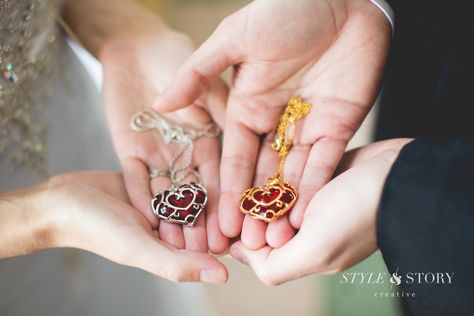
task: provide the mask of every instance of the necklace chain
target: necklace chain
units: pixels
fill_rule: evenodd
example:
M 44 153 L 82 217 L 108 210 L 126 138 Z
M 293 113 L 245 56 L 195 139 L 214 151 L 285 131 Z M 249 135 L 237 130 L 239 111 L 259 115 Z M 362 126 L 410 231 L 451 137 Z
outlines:
M 308 103 L 304 103 L 300 97 L 291 97 L 277 125 L 277 134 L 274 142 L 272 145 L 272 149 L 278 152 L 280 161 L 276 172 L 270 181 L 276 181 L 278 182 L 282 180 L 284 166 L 285 160 L 293 144 L 295 133 L 295 125 L 296 121 L 301 119 L 309 113 L 312 106 Z
M 200 175 L 190 167 L 192 163 L 192 158 L 194 150 L 194 142 L 197 138 L 204 137 L 217 137 L 221 134 L 219 128 L 214 124 L 208 124 L 203 130 L 185 129 L 178 125 L 173 124 L 156 112 L 149 109 L 144 109 L 134 114 L 131 120 L 131 126 L 132 130 L 140 132 L 152 130 L 158 130 L 161 136 L 166 144 L 175 143 L 181 146 L 179 150 L 169 163 L 169 172 L 171 181 L 173 187 L 177 187 L 191 174 L 197 175 L 198 183 L 201 183 Z M 184 160 L 182 165 L 178 167 L 178 161 L 182 156 Z

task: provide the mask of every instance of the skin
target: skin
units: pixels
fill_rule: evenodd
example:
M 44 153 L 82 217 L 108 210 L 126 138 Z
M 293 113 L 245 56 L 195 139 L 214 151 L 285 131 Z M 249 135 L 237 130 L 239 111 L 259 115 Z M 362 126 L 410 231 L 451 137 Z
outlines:
M 72 247 L 90 251 L 120 264 L 136 267 L 173 281 L 198 281 L 212 283 L 224 283 L 227 278 L 227 269 L 212 256 L 208 254 L 207 240 L 222 240 L 216 244 L 227 247 L 227 240 L 220 232 L 217 226 L 217 213 L 219 144 L 217 139 L 201 139 L 196 144 L 196 157 L 192 166 L 198 169 L 209 192 L 208 217 L 202 216 L 193 230 L 163 222 L 158 232 L 159 221 L 151 214 L 149 204 L 152 193 L 169 187 L 170 183 L 165 177 L 150 181 L 147 168 L 166 169 L 168 160 L 175 154 L 176 146 L 165 146 L 156 132 L 135 133 L 128 128 L 131 115 L 151 103 L 155 95 L 169 83 L 180 65 L 192 51 L 192 44 L 187 38 L 171 30 L 157 17 L 140 7 L 136 1 L 129 0 L 111 1 L 71 1 L 64 2 L 62 15 L 84 46 L 101 61 L 104 67 L 104 97 L 111 134 L 124 172 L 124 179 L 121 175 L 106 173 L 77 173 L 57 176 L 46 182 L 35 187 L 0 194 L 0 258 L 17 256 L 49 248 Z M 190 108 L 170 115 L 169 119 L 186 127 L 199 129 L 212 121 L 221 122 L 219 115 L 224 109 L 227 92 L 222 82 L 217 82 L 209 92 L 205 94 Z M 222 247 L 213 247 L 211 243 L 211 250 L 222 251 Z M 209 235 L 206 229 L 206 222 L 210 223 Z M 212 120 L 208 113 L 213 113 Z
M 130 129 L 130 120 L 133 114 L 142 109 L 150 107 L 156 95 L 171 83 L 179 68 L 194 50 L 192 42 L 185 36 L 169 28 L 160 18 L 141 7 L 136 1 L 126 0 L 114 1 L 112 6 L 108 1 L 83 0 L 85 1 L 67 1 L 63 10 L 63 16 L 83 45 L 101 61 L 104 72 L 103 93 L 106 112 L 110 132 L 123 172 L 126 189 L 132 205 L 143 213 L 163 241 L 176 248 L 205 252 L 221 253 L 229 248 L 227 238 L 219 231 L 217 213 L 219 190 L 219 174 L 220 146 L 218 138 L 200 138 L 195 143 L 192 167 L 199 171 L 209 196 L 206 212 L 202 214 L 192 228 L 161 221 L 153 214 L 150 205 L 152 195 L 171 186 L 170 179 L 161 176 L 150 181 L 149 174 L 150 170 L 168 170 L 170 162 L 179 149 L 176 144 L 165 145 L 158 131 L 136 132 Z M 184 127 L 200 130 L 213 121 L 222 127 L 227 96 L 227 86 L 221 81 L 216 81 L 209 90 L 186 109 L 166 115 L 169 120 Z
M 391 33 L 390 25 L 378 8 L 366 0 L 297 1 L 277 0 L 270 1 L 256 0 L 224 20 L 210 37 L 185 63 L 171 86 L 157 98 L 153 107 L 160 112 L 175 110 L 190 104 L 203 95 L 226 68 L 233 67 L 234 74 L 229 96 L 225 121 L 226 130 L 221 161 L 221 193 L 219 203 L 219 224 L 222 231 L 229 238 L 239 237 L 247 248 L 258 249 L 267 244 L 276 249 L 291 240 L 296 230 L 301 228 L 305 212 L 311 199 L 331 178 L 344 152 L 346 146 L 370 109 L 376 97 L 388 51 Z M 274 130 L 290 96 L 300 96 L 314 106 L 307 117 L 297 125 L 294 146 L 286 160 L 284 178 L 298 188 L 299 198 L 289 215 L 269 224 L 242 216 L 238 206 L 240 194 L 249 187 L 265 184 L 268 177 L 277 169 L 278 155 L 270 149 Z
M 394 139 L 376 143 L 348 152 L 343 158 L 339 166 L 336 177 L 314 195 L 309 204 L 304 216 L 303 224 L 298 232 L 288 243 L 277 249 L 267 246 L 257 250 L 249 249 L 240 241 L 233 244 L 230 251 L 232 256 L 245 264 L 249 264 L 259 278 L 268 285 L 276 285 L 311 274 L 332 274 L 345 270 L 366 258 L 377 250 L 376 223 L 377 210 L 386 178 L 401 148 L 412 139 Z
M 120 174 L 101 172 L 83 172 L 59 175 L 33 188 L 0 194 L 0 259 L 22 255 L 50 248 L 72 247 L 89 251 L 120 264 L 142 269 L 156 275 L 174 281 L 200 281 L 212 283 L 222 283 L 226 281 L 227 275 L 226 268 L 211 255 L 187 250 L 179 250 L 160 241 L 154 233 L 149 223 L 142 214 L 129 205 L 128 197 Z

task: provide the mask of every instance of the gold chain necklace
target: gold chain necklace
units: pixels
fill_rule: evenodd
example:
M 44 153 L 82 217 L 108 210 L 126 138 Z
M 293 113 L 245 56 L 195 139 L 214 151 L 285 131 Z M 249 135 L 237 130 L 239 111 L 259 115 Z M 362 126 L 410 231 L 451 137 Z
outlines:
M 310 112 L 312 106 L 308 103 L 304 103 L 300 97 L 292 97 L 288 102 L 284 112 L 279 121 L 276 132 L 277 133 L 272 149 L 278 152 L 279 158 L 279 164 L 277 170 L 273 176 L 269 178 L 265 186 L 259 186 L 248 189 L 242 194 L 240 201 L 240 210 L 254 218 L 268 222 L 274 221 L 283 215 L 291 209 L 296 201 L 297 197 L 297 190 L 289 183 L 283 180 L 284 162 L 293 144 L 293 140 L 295 135 L 296 123 Z

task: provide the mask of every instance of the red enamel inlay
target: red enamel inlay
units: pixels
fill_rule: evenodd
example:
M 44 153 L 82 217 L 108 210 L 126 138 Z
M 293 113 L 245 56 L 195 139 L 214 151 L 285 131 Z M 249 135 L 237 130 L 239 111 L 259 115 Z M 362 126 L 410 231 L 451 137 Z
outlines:
M 262 187 L 257 187 L 247 190 L 241 198 L 241 211 L 247 214 L 249 214 L 260 219 L 264 218 L 271 220 L 282 215 L 291 209 L 296 199 L 296 193 L 294 188 L 290 185 L 286 183 L 278 183 Z
M 242 206 L 245 210 L 249 211 L 257 204 L 251 200 L 252 199 L 247 198 L 243 201 Z
M 280 193 L 280 189 L 275 187 L 271 188 L 267 191 L 263 191 L 259 190 L 254 193 L 254 197 L 256 201 L 262 202 L 265 203 L 269 203 L 273 201 L 278 197 Z
M 205 191 L 198 189 L 203 187 L 195 184 L 185 184 L 174 190 L 166 190 L 156 195 L 153 200 L 152 206 L 156 215 L 163 219 L 171 218 L 174 221 L 182 223 L 192 224 L 197 218 L 197 216 L 204 207 L 207 199 L 207 196 Z
M 200 191 L 198 191 L 196 195 L 196 202 L 199 203 L 204 203 L 206 196 L 206 194 L 204 192 Z
M 179 208 L 186 208 L 192 203 L 194 199 L 194 193 L 189 191 L 185 191 L 181 193 L 184 196 L 180 196 L 177 194 L 172 194 L 168 197 L 167 201 L 169 202 L 171 206 L 175 206 Z
M 285 203 L 289 203 L 295 199 L 294 195 L 290 192 L 289 191 L 285 191 L 282 195 L 281 200 L 282 201 Z

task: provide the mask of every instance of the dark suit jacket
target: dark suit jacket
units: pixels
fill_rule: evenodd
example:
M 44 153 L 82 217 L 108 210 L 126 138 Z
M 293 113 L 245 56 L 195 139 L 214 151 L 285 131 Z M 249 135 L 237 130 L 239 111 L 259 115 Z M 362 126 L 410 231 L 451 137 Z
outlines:
M 401 290 L 417 293 L 415 297 L 407 299 L 409 309 L 416 315 L 474 315 L 474 139 L 474 101 L 474 20 L 470 1 L 409 0 L 389 0 L 396 15 L 396 29 L 386 74 L 376 135 L 377 139 L 426 136 L 439 141 L 422 139 L 409 144 L 402 150 L 387 179 L 380 206 L 377 226 L 379 245 L 390 272 L 402 276 Z M 408 273 L 449 273 L 454 273 L 452 283 L 428 284 L 423 277 L 420 282 L 406 283 Z M 447 137 L 458 140 L 440 141 Z
M 391 170 L 387 179 L 380 204 L 377 223 L 377 231 L 379 247 L 390 272 L 401 276 L 401 290 L 411 293 L 415 292 L 415 297 L 406 299 L 413 315 L 474 315 L 474 140 L 440 141 L 418 139 L 404 147 Z

